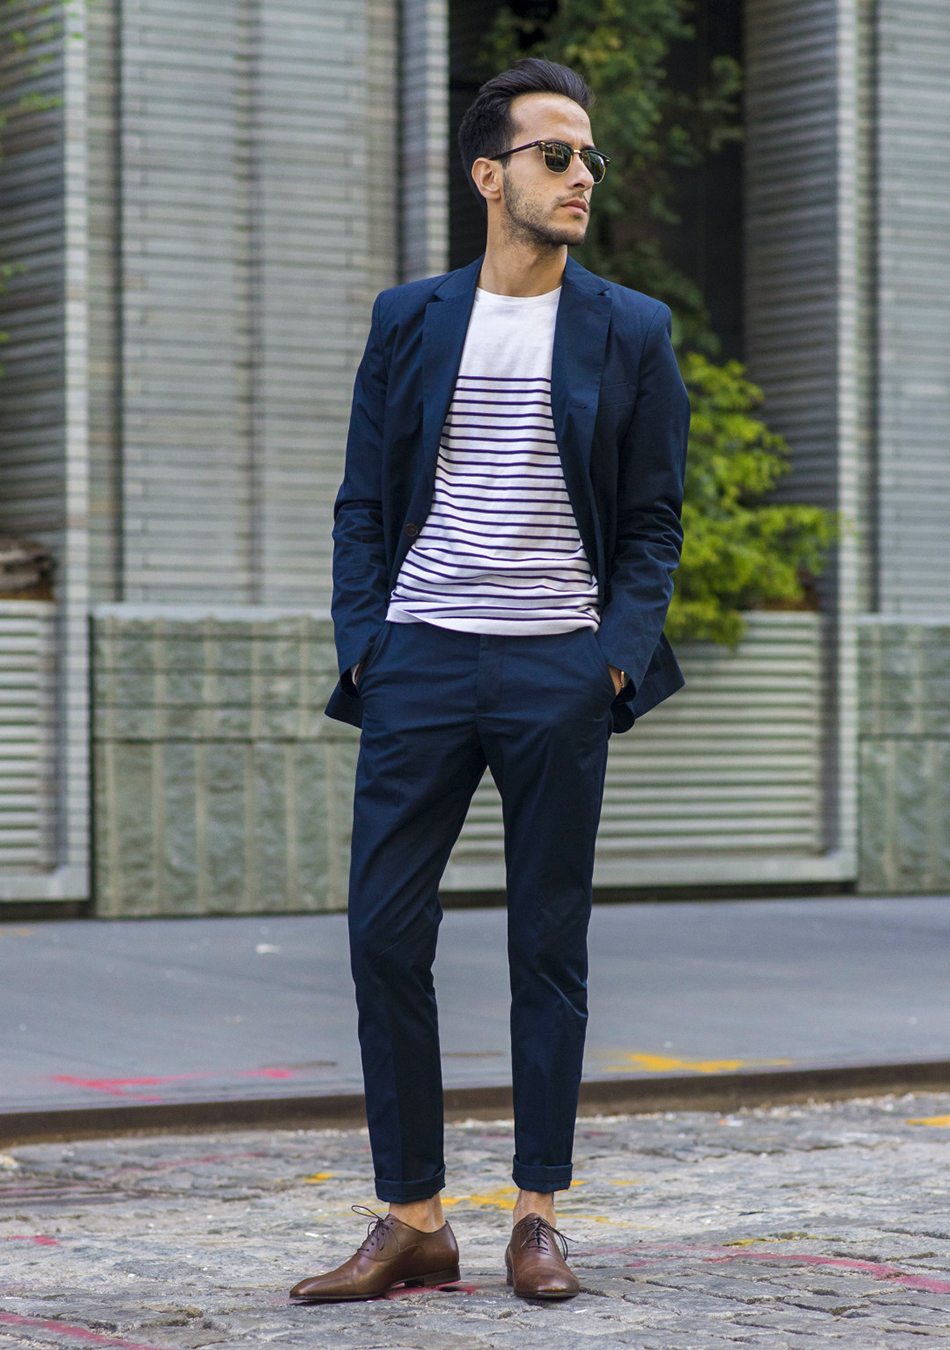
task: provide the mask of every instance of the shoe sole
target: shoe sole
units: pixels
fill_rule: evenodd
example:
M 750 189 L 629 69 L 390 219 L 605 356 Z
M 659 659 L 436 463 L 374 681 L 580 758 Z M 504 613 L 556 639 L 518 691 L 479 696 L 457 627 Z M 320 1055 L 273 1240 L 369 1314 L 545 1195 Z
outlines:
M 515 1288 L 512 1275 L 509 1270 L 506 1281 L 507 1285 L 511 1287 L 516 1296 L 526 1299 L 550 1301 L 556 1301 L 576 1297 L 581 1290 L 557 1292 L 528 1292 L 519 1290 Z
M 435 1287 L 457 1283 L 460 1279 L 460 1272 L 458 1266 L 420 1276 L 409 1277 L 403 1280 L 396 1281 L 382 1289 L 372 1293 L 291 1298 L 289 1302 L 299 1305 L 333 1303 L 349 1301 L 370 1301 L 396 1288 Z

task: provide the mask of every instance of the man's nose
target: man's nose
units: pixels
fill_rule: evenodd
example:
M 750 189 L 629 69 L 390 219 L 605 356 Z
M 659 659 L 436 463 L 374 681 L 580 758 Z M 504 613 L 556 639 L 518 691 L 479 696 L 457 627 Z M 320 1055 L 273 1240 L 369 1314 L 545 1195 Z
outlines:
M 593 176 L 584 164 L 579 155 L 575 154 L 570 171 L 571 185 L 580 188 L 586 193 L 594 184 Z

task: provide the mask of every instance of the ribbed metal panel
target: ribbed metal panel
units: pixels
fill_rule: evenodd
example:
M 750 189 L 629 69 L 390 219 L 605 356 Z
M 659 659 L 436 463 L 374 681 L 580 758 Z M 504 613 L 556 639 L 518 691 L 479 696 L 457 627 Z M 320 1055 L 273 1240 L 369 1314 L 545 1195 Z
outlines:
M 878 598 L 881 611 L 914 615 L 950 610 L 950 586 L 948 432 L 950 425 L 950 154 L 947 149 L 947 129 L 950 124 L 950 9 L 945 0 L 880 0 L 877 62 L 879 403 L 878 438 Z
M 43 538 L 61 557 L 64 483 L 64 294 L 63 71 L 58 37 L 39 41 L 55 17 L 45 0 L 19 0 L 0 9 L 0 30 L 4 59 L 0 67 L 0 99 L 9 119 L 3 131 L 3 156 L 0 168 L 0 260 L 17 268 L 0 290 L 0 328 L 10 336 L 0 347 L 0 362 L 4 370 L 0 408 L 0 530 Z M 17 110 L 18 100 L 32 94 L 60 101 L 58 106 L 30 113 Z M 11 33 L 21 30 L 28 41 L 25 49 L 14 48 Z
M 52 686 L 52 605 L 0 607 L 3 617 L 0 646 L 9 656 L 0 693 L 0 713 L 8 759 L 0 821 L 0 900 L 82 899 L 86 896 L 88 832 L 88 729 L 86 721 L 85 554 L 85 136 L 83 26 L 84 8 L 32 0 L 18 0 L 2 10 L 4 60 L 0 72 L 3 102 L 8 114 L 0 173 L 0 259 L 18 266 L 0 297 L 0 326 L 10 334 L 0 353 L 5 372 L 0 391 L 0 530 L 39 538 L 50 545 L 56 559 L 56 686 Z M 53 105 L 35 111 L 19 112 L 18 100 L 36 94 Z M 25 33 L 26 47 L 15 47 L 9 36 L 15 28 Z
M 857 665 L 854 620 L 867 590 L 870 404 L 870 257 L 868 211 L 869 139 L 865 99 L 868 10 L 848 0 L 747 0 L 745 7 L 745 354 L 751 377 L 764 389 L 766 421 L 789 442 L 793 472 L 778 485 L 778 498 L 819 505 L 839 513 L 844 525 L 840 541 L 820 581 L 823 607 L 830 616 L 826 767 L 827 845 L 845 876 L 856 871 L 857 749 Z
M 52 864 L 54 807 L 53 775 L 54 683 L 54 605 L 49 602 L 6 602 L 0 602 L 0 874 L 37 873 Z
M 400 92 L 401 128 L 398 177 L 401 193 L 401 279 L 408 280 L 442 274 L 448 267 L 449 50 L 448 0 L 404 0 L 400 7 Z
M 824 864 L 822 722 L 826 687 L 819 615 L 808 613 L 757 613 L 750 615 L 747 636 L 735 651 L 709 645 L 685 646 L 681 658 L 688 686 L 639 722 L 629 734 L 611 738 L 607 780 L 594 884 L 625 886 L 701 879 L 709 884 L 753 876 L 781 880 L 835 873 L 835 863 Z M 504 883 L 500 798 L 488 776 L 479 789 L 449 867 L 444 889 L 480 889 Z
M 226 0 L 121 0 L 120 168 L 124 403 L 122 593 L 126 599 L 312 602 L 328 593 L 331 504 L 339 482 L 353 374 L 361 352 L 373 293 L 394 278 L 396 249 L 392 170 L 395 135 L 395 45 L 392 14 L 382 3 Z
M 397 206 L 392 166 L 396 152 L 395 10 L 380 2 L 353 4 L 343 0 L 284 0 L 259 4 L 250 118 L 254 149 L 252 208 L 253 423 L 251 429 L 258 519 L 255 597 L 267 603 L 310 605 L 329 599 L 332 506 L 340 481 L 354 374 L 365 343 L 370 308 L 376 293 L 396 280 Z
M 838 426 L 837 345 L 838 216 L 837 151 L 838 48 L 836 6 L 827 0 L 747 0 L 745 11 L 745 219 L 746 241 L 745 350 L 751 375 L 764 389 L 769 425 L 789 439 L 796 473 L 781 490 L 794 499 L 834 507 L 838 506 L 836 446 Z

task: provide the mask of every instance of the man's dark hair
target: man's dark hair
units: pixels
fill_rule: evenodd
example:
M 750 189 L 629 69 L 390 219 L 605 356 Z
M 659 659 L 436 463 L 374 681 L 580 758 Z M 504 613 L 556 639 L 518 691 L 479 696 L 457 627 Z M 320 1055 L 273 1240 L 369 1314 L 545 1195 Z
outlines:
M 472 189 L 482 206 L 486 205 L 471 176 L 471 169 L 476 160 L 482 157 L 491 159 L 511 148 L 515 129 L 509 106 L 515 98 L 532 93 L 551 93 L 570 98 L 587 112 L 593 101 L 593 93 L 583 78 L 570 68 L 539 58 L 523 58 L 511 68 L 493 77 L 480 87 L 476 98 L 463 117 L 458 136 L 464 172 Z

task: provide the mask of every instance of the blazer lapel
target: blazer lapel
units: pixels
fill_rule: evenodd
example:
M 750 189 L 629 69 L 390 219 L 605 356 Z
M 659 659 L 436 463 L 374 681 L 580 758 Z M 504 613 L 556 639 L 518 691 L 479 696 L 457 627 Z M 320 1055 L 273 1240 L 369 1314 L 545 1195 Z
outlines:
M 423 330 L 423 458 L 430 491 L 434 488 L 435 476 L 441 433 L 456 381 L 482 260 L 480 256 L 471 264 L 448 276 L 425 309 Z
M 568 257 L 562 282 L 562 290 L 557 313 L 552 361 L 552 413 L 562 464 L 570 491 L 571 477 L 579 470 L 586 472 L 589 465 L 612 303 L 605 283 Z

